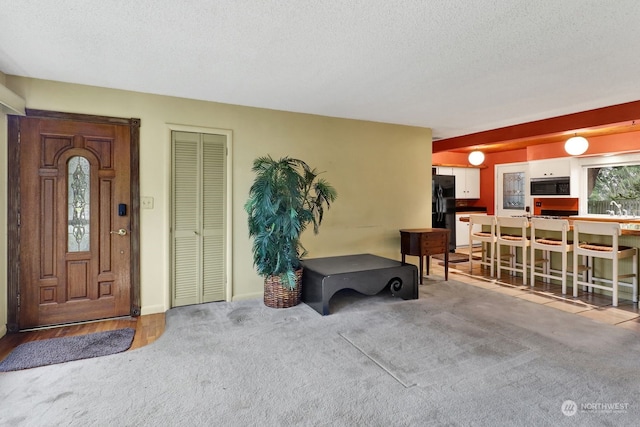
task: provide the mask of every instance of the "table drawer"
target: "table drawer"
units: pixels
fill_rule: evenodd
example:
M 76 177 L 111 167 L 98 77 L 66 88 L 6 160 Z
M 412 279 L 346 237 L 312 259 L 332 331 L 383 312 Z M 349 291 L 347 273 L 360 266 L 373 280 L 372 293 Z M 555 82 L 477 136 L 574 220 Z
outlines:
M 446 234 L 442 233 L 443 234 L 431 235 L 423 235 L 422 244 L 422 252 L 425 254 L 437 254 L 442 253 L 447 251 L 447 241 Z

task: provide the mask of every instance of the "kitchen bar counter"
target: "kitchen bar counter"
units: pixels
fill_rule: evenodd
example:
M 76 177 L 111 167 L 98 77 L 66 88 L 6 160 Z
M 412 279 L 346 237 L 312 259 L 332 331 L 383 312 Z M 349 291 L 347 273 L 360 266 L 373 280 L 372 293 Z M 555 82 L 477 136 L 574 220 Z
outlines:
M 556 217 L 559 219 L 565 219 L 569 221 L 571 231 L 573 228 L 573 222 L 577 220 L 586 221 L 613 222 L 621 223 L 621 236 L 619 239 L 619 245 L 640 248 L 640 217 L 618 217 L 607 215 L 590 215 L 582 216 L 578 215 L 574 216 Z M 626 259 L 621 262 L 619 274 L 631 274 L 634 270 L 630 259 Z M 610 263 L 600 263 L 599 268 L 601 272 L 600 277 L 610 277 L 612 273 Z M 588 241 L 592 243 L 607 243 L 608 238 L 601 236 L 593 236 Z M 620 298 L 632 299 L 631 292 L 625 288 L 620 289 Z M 544 232 L 550 237 L 557 237 L 560 232 Z M 559 260 L 556 254 L 552 253 L 550 257 L 555 258 L 555 263 L 557 266 Z M 460 217 L 461 221 L 469 222 L 469 216 Z M 569 240 L 572 239 L 573 232 L 570 232 Z
M 581 216 L 564 217 L 560 217 L 557 219 L 564 219 L 568 220 L 571 228 L 574 220 L 587 221 L 612 222 L 618 222 L 623 226 L 621 231 L 622 235 L 636 236 L 640 236 L 640 218 L 636 217 L 618 217 L 605 215 L 599 216 L 593 215 Z M 465 222 L 469 222 L 469 217 L 460 217 L 460 221 Z
M 587 221 L 610 222 L 616 222 L 621 224 L 622 229 L 621 233 L 623 235 L 640 236 L 640 218 L 627 216 L 619 217 L 607 215 L 587 215 L 585 216 L 572 216 L 567 218 L 572 226 L 573 220 Z

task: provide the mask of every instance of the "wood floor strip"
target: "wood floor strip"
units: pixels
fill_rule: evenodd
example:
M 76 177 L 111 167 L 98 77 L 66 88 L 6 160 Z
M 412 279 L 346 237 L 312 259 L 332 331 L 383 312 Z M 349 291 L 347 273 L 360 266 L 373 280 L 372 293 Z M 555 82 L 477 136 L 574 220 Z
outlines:
M 0 339 L 0 360 L 3 360 L 14 348 L 23 343 L 39 340 L 53 338 L 74 336 L 125 328 L 134 328 L 136 331 L 130 350 L 142 347 L 154 342 L 157 338 L 161 336 L 165 328 L 165 314 L 162 313 L 140 316 L 136 318 L 132 317 L 106 320 L 88 323 L 70 325 L 38 330 L 8 334 Z

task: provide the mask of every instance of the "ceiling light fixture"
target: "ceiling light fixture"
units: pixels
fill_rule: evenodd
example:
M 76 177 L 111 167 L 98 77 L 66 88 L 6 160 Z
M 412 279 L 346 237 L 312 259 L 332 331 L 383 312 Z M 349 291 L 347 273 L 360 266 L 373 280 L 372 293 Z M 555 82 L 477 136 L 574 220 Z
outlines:
M 468 157 L 468 160 L 471 165 L 477 166 L 483 163 L 484 162 L 485 156 L 483 152 L 477 150 L 471 152 Z
M 571 155 L 574 156 L 580 155 L 586 152 L 588 148 L 589 144 L 586 138 L 579 136 L 577 134 L 567 140 L 564 147 L 566 152 Z

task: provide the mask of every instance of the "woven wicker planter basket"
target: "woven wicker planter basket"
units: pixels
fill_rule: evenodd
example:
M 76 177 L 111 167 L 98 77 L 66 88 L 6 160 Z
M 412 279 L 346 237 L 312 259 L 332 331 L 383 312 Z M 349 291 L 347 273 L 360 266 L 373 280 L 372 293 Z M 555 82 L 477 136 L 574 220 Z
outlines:
M 295 271 L 296 277 L 296 287 L 292 290 L 281 284 L 279 276 L 270 276 L 265 278 L 264 289 L 264 304 L 269 307 L 274 308 L 288 308 L 299 304 L 301 299 L 301 288 L 302 268 Z

